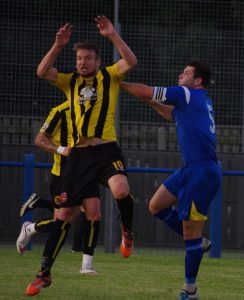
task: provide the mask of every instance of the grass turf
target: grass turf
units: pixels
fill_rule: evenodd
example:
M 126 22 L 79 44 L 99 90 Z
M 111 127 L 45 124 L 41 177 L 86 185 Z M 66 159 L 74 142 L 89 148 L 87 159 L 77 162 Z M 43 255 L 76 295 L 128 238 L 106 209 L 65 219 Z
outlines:
M 90 299 L 98 300 L 102 299 L 111 300 L 130 300 L 145 299 L 176 300 L 184 279 L 184 255 L 171 255 L 167 254 L 155 255 L 150 255 L 149 251 L 145 252 L 147 254 L 135 254 L 127 259 L 122 258 L 119 253 L 113 254 L 106 254 L 98 249 L 94 258 L 94 267 L 99 272 L 99 276 L 94 276 L 80 275 L 79 270 L 81 259 L 81 254 L 68 252 L 67 245 L 61 252 L 54 265 L 52 271 L 53 283 L 49 288 L 42 289 L 40 294 L 34 297 L 39 300 L 67 300 Z M 204 256 L 198 278 L 198 286 L 200 295 L 202 300 L 244 299 L 244 287 L 243 283 L 244 273 L 244 259 L 214 259 Z M 1 267 L 0 278 L 0 300 L 9 300 L 30 299 L 30 297 L 24 294 L 25 288 L 35 275 L 39 268 L 42 250 L 42 246 L 34 246 L 32 251 L 28 251 L 22 256 L 18 255 L 14 245 L 0 245 L 0 263 Z

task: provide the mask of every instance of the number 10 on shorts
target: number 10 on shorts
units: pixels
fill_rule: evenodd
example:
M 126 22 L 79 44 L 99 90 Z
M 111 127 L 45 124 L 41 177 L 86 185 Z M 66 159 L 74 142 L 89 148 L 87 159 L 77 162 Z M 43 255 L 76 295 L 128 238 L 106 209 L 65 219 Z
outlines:
M 119 160 L 111 163 L 113 164 L 113 165 L 116 170 L 124 170 L 124 168 L 123 163 Z

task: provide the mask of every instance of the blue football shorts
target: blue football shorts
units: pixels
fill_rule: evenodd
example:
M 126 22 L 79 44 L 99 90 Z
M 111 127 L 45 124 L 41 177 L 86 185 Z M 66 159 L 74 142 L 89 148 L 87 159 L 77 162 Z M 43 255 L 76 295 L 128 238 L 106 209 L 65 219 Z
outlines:
M 167 190 L 171 192 L 174 196 L 178 198 L 178 204 L 179 219 L 184 220 L 206 220 L 209 208 L 211 203 L 221 186 L 222 174 L 221 168 L 217 163 L 212 161 L 194 164 L 183 168 L 177 171 L 166 179 L 163 183 Z

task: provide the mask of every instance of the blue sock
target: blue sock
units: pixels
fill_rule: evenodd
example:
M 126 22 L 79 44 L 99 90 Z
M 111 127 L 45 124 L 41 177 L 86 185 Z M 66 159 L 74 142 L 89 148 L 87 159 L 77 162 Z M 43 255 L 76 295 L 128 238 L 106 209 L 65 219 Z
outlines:
M 186 247 L 185 266 L 185 283 L 188 284 L 194 284 L 196 281 L 196 279 L 201 261 L 203 253 L 202 250 L 202 238 L 197 238 L 199 239 L 187 240 L 185 242 Z
M 181 236 L 183 236 L 183 227 L 181 219 L 180 221 L 178 216 L 178 212 L 176 209 L 168 208 L 163 210 L 162 210 L 155 214 L 153 215 L 156 217 L 161 220 L 170 227 L 170 228 Z

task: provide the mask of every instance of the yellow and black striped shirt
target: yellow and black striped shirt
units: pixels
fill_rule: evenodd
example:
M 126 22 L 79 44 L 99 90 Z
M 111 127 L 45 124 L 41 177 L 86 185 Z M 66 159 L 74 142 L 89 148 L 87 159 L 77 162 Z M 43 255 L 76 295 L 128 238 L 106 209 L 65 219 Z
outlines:
M 119 91 L 119 85 L 123 78 L 118 73 L 118 65 L 116 63 L 111 66 L 105 67 L 99 70 L 95 76 L 86 79 L 76 72 L 72 73 L 58 73 L 58 78 L 55 85 L 63 91 L 68 99 L 71 113 L 72 129 L 72 133 L 71 146 L 77 145 L 80 136 L 89 137 L 95 137 L 107 140 L 117 141 L 115 125 L 116 109 Z
M 68 101 L 65 102 L 51 109 L 48 116 L 40 130 L 41 133 L 46 133 L 51 136 L 52 140 L 54 144 L 63 146 L 64 147 L 71 143 L 71 131 L 72 133 L 71 124 L 70 111 Z M 63 156 L 57 153 L 54 153 L 54 161 L 51 173 L 59 177 L 64 168 L 66 157 Z

